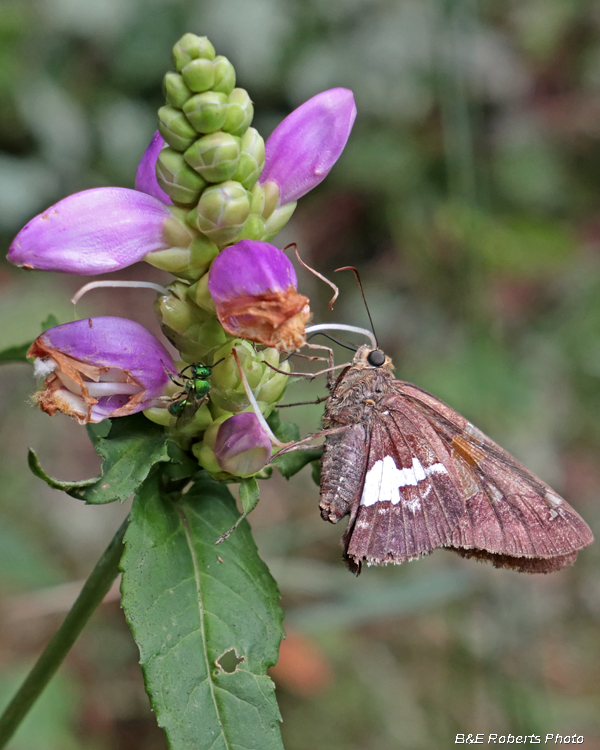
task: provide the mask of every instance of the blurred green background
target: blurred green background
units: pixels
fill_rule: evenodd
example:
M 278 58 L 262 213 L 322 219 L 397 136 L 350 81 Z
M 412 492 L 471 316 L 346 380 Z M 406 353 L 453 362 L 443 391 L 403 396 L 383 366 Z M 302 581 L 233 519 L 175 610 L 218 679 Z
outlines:
M 187 30 L 206 35 L 233 63 L 256 105 L 255 125 L 264 136 L 295 106 L 329 86 L 349 86 L 355 94 L 359 114 L 348 147 L 326 181 L 302 201 L 277 243 L 298 242 L 303 258 L 331 277 L 338 266 L 353 264 L 360 268 L 381 346 L 395 358 L 398 376 L 432 391 L 460 411 L 568 498 L 597 532 L 600 525 L 600 5 L 585 0 L 55 0 L 1 0 L 0 5 L 0 235 L 4 249 L 27 219 L 69 193 L 99 185 L 133 186 L 136 165 L 153 131 L 172 44 Z M 341 566 L 338 528 L 320 521 L 316 489 L 307 470 L 287 484 L 278 476 L 263 485 L 263 499 L 251 519 L 262 553 L 281 585 L 289 636 L 274 674 L 284 720 L 282 728 L 287 750 L 415 750 L 453 747 L 456 733 L 583 734 L 586 748 L 600 748 L 600 552 L 597 546 L 584 551 L 574 567 L 547 577 L 529 577 L 458 559 L 445 550 L 401 568 L 368 569 L 356 580 Z M 34 446 L 46 470 L 62 479 L 92 476 L 99 467 L 82 429 L 61 416 L 50 420 L 27 403 L 34 384 L 30 366 L 1 367 L 0 699 L 4 700 L 45 644 L 128 508 L 84 506 L 46 487 L 27 472 L 26 449 Z M 145 695 L 136 650 L 115 597 L 96 614 L 57 678 L 10 747 L 14 750 L 165 750 Z M 21 271 L 0 265 L 0 348 L 35 338 L 49 312 L 65 323 L 74 317 L 67 300 L 86 279 Z M 315 322 L 368 323 L 351 273 L 335 277 L 343 291 L 333 314 L 326 309 L 330 290 L 300 268 L 300 289 L 311 297 Z M 156 331 L 150 292 L 94 292 L 78 305 L 78 314 L 118 314 L 134 318 Z M 318 407 L 286 412 L 307 433 L 318 425 Z M 139 265 L 112 277 L 162 280 L 161 272 Z M 290 401 L 325 392 L 323 382 L 291 387 Z

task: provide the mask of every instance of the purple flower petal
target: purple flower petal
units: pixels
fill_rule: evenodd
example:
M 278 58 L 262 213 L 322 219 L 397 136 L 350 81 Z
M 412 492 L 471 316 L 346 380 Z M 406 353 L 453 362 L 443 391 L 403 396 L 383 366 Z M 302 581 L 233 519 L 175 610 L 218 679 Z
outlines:
M 88 189 L 65 198 L 31 220 L 18 234 L 9 249 L 8 258 L 14 264 L 27 268 L 89 275 L 119 270 L 141 260 L 151 251 L 166 249 L 170 246 L 163 234 L 163 223 L 170 215 L 169 209 L 156 198 L 134 190 L 115 187 Z
M 171 357 L 165 348 L 147 329 L 131 320 L 114 317 L 99 317 L 85 319 L 51 328 L 38 337 L 29 350 L 28 356 L 36 358 L 35 364 L 36 374 L 46 377 L 45 388 L 35 398 L 43 410 L 51 414 L 62 411 L 76 418 L 80 423 L 97 422 L 105 418 L 131 414 L 154 405 L 171 382 L 168 373 L 176 374 L 177 370 Z
M 293 111 L 273 132 L 266 142 L 265 166 L 259 180 L 261 184 L 274 180 L 280 188 L 280 205 L 295 201 L 319 184 L 329 172 L 343 151 L 356 116 L 356 108 L 352 92 L 344 88 L 336 88 L 318 94 Z
M 224 421 L 219 428 L 214 447 L 215 456 L 221 469 L 235 476 L 244 477 L 252 476 L 262 469 L 268 462 L 271 456 L 272 448 L 270 440 L 262 428 L 256 415 L 251 412 L 244 412 L 235 415 Z
M 268 291 L 285 291 L 291 286 L 297 289 L 297 277 L 292 263 L 280 249 L 266 242 L 244 239 L 233 245 L 225 248 L 217 257 L 211 266 L 208 285 L 211 295 L 216 303 L 225 302 L 242 295 L 259 296 Z
M 160 186 L 157 180 L 156 173 L 156 162 L 159 154 L 165 143 L 157 129 L 154 134 L 148 146 L 141 159 L 136 173 L 135 184 L 135 189 L 152 196 L 164 203 L 168 205 L 172 205 L 172 200 L 168 195 Z
M 297 292 L 297 278 L 292 264 L 281 250 L 265 242 L 249 240 L 244 240 L 226 248 L 214 260 L 209 273 L 208 288 L 216 306 L 218 318 L 226 332 L 231 335 L 264 344 L 285 351 L 292 351 L 305 344 L 304 327 L 310 318 L 309 299 Z

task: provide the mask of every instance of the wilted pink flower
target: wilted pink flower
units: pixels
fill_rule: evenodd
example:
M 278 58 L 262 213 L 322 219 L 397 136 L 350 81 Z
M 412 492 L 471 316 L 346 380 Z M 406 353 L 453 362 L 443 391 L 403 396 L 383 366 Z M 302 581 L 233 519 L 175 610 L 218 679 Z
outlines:
M 281 351 L 294 351 L 305 343 L 304 328 L 310 317 L 309 299 L 297 292 L 297 278 L 292 264 L 280 249 L 263 241 L 242 240 L 235 245 L 225 248 L 214 261 L 209 272 L 208 288 L 216 307 L 218 318 L 224 329 L 231 335 L 277 348 Z
M 101 421 L 106 418 L 125 416 L 158 404 L 170 382 L 169 373 L 176 375 L 177 370 L 171 356 L 160 342 L 144 327 L 130 320 L 116 317 L 95 317 L 64 324 L 47 330 L 32 343 L 27 356 L 35 358 L 35 374 L 45 378 L 44 388 L 34 395 L 34 399 L 43 410 L 53 416 L 58 410 L 74 418 L 81 424 Z

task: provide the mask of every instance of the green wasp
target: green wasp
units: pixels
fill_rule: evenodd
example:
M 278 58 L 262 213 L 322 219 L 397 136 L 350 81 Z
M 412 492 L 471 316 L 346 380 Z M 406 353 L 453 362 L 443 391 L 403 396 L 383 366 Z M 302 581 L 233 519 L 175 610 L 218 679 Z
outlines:
M 182 370 L 179 375 L 185 382 L 181 383 L 169 374 L 170 379 L 184 390 L 176 394 L 168 407 L 169 413 L 173 416 L 177 417 L 176 428 L 184 427 L 191 421 L 202 404 L 206 401 L 210 388 L 209 378 L 213 367 L 222 360 L 210 366 L 199 363 L 193 363 Z M 183 374 L 189 370 L 191 374 L 187 375 Z

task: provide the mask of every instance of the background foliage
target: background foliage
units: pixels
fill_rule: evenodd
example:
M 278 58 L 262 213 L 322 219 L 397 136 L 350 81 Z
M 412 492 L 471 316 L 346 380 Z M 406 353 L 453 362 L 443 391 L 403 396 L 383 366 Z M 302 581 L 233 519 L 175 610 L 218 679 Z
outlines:
M 354 89 L 359 116 L 347 150 L 324 184 L 305 198 L 277 244 L 298 241 L 303 257 L 329 276 L 342 264 L 360 267 L 381 345 L 394 356 L 399 377 L 416 382 L 449 402 L 564 494 L 597 532 L 600 527 L 600 213 L 600 10 L 588 0 L 189 0 L 3 0 L 0 16 L 0 232 L 3 248 L 27 219 L 68 193 L 99 185 L 132 186 L 136 165 L 155 127 L 161 80 L 174 41 L 187 30 L 209 36 L 219 52 L 231 58 L 256 105 L 256 126 L 265 136 L 290 109 L 324 88 L 341 85 Z M 380 750 L 448 747 L 456 732 L 583 733 L 587 747 L 600 748 L 600 596 L 598 547 L 583 552 L 575 567 L 551 577 L 532 578 L 463 561 L 444 551 L 402 568 L 366 570 L 357 581 L 340 565 L 339 530 L 320 521 L 309 468 L 288 484 L 279 476 L 262 485 L 262 500 L 250 519 L 261 553 L 282 588 L 288 636 L 275 671 L 287 750 Z M 50 420 L 26 404 L 34 383 L 26 365 L 2 367 L 0 580 L 2 626 L 0 695 L 7 694 L 46 641 L 128 508 L 88 507 L 33 478 L 25 467 L 30 444 L 51 475 L 70 480 L 97 475 L 97 459 L 81 428 L 60 417 Z M 166 745 L 145 698 L 137 653 L 114 595 L 91 623 L 56 681 L 11 745 L 13 749 L 163 750 Z M 49 312 L 63 322 L 73 319 L 68 300 L 82 280 L 53 274 L 28 274 L 3 264 L 0 269 L 0 348 L 35 338 Z M 333 316 L 327 309 L 328 290 L 302 271 L 299 288 L 311 297 L 316 321 L 367 322 L 352 279 L 340 274 L 342 294 Z M 78 314 L 121 314 L 157 330 L 147 292 L 94 293 L 78 306 Z M 319 409 L 291 409 L 304 434 L 318 425 Z M 141 265 L 114 276 L 161 280 L 160 272 Z M 290 400 L 324 392 L 322 383 L 290 388 Z

